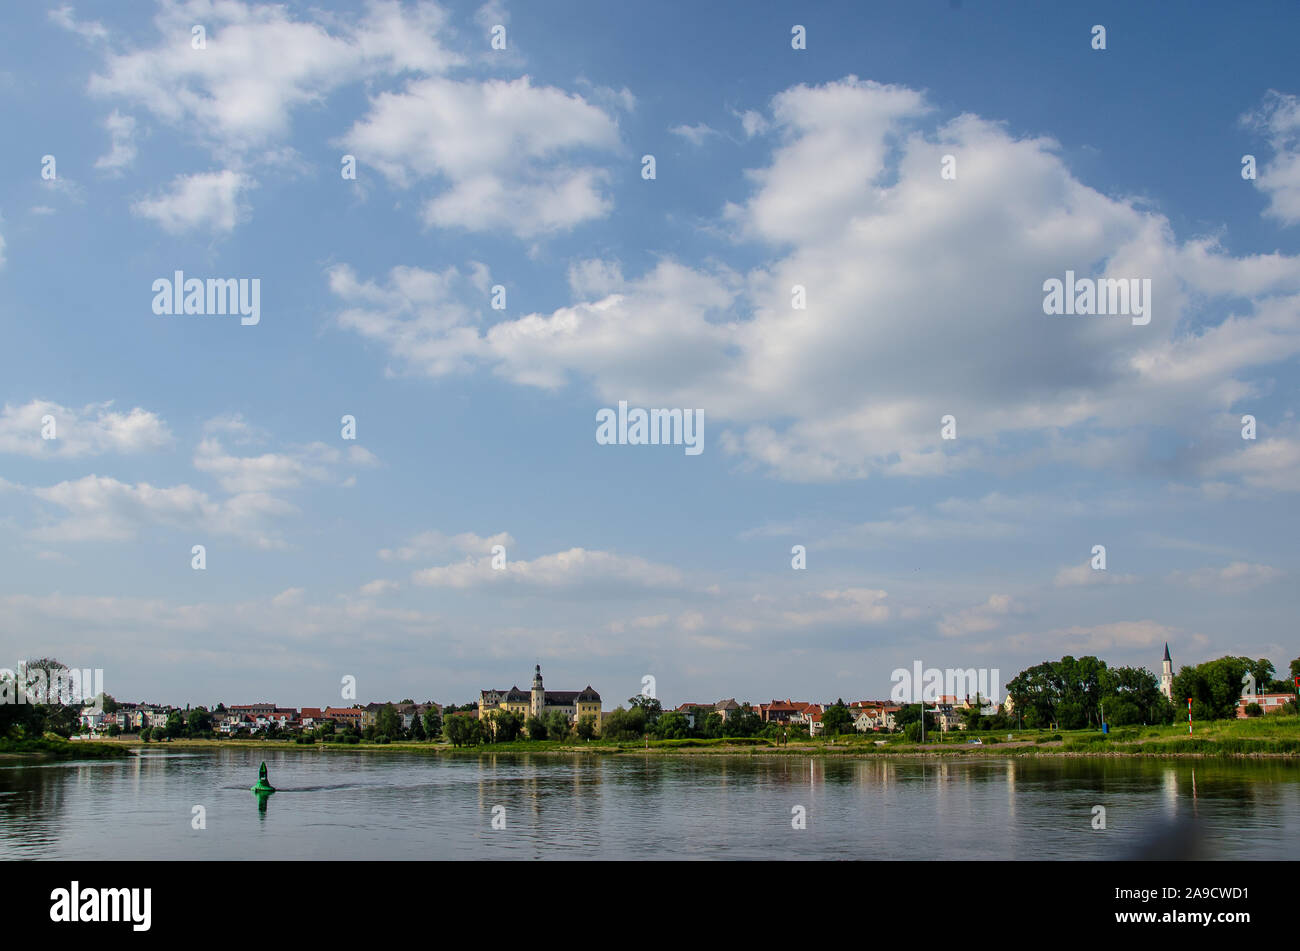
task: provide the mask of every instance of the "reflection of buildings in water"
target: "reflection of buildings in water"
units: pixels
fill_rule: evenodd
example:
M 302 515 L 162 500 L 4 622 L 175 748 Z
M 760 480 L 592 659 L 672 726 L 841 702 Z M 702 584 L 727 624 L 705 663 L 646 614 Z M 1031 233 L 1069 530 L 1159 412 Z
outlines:
M 1007 790 L 1008 810 L 1008 817 L 1013 823 L 1016 818 L 1016 762 L 1014 758 L 1009 758 L 1005 765 L 1005 782 Z
M 1161 785 L 1165 807 L 1164 811 L 1167 819 L 1175 819 L 1179 814 L 1178 791 L 1178 772 L 1176 764 L 1166 764 L 1162 770 Z

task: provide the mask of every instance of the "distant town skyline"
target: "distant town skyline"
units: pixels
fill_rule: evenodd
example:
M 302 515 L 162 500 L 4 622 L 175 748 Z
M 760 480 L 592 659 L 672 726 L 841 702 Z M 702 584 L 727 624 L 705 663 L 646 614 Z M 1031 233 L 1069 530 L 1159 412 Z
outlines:
M 69 2 L 8 8 L 0 80 L 7 144 L 0 160 L 0 560 L 0 668 L 43 656 L 103 672 L 109 694 L 160 703 L 338 703 L 341 678 L 355 677 L 358 698 L 467 702 L 541 664 L 565 688 L 592 684 L 612 707 L 653 677 L 663 700 L 888 698 L 892 670 L 924 667 L 1017 670 L 1068 654 L 1159 671 L 1166 641 L 1179 668 L 1231 653 L 1287 664 L 1294 655 L 1300 436 L 1300 88 L 1295 69 L 1296 6 L 1264 3 L 1209 18 L 1114 1 L 1086 12 L 1044 4 L 580 5 L 558 18 L 543 5 L 382 0 L 372 4 L 165 0 L 126 5 Z

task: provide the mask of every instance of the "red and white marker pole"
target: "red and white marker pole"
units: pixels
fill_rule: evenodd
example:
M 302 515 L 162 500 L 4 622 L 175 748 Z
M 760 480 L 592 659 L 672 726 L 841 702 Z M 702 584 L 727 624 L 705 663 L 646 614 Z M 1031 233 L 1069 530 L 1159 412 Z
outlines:
M 1193 731 L 1192 722 L 1192 698 L 1188 698 L 1188 719 L 1189 735 L 1191 735 Z

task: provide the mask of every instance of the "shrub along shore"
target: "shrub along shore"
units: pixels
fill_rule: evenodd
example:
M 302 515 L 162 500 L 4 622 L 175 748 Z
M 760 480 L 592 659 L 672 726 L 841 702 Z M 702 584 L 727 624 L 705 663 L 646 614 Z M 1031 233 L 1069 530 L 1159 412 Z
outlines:
M 122 744 L 109 741 L 70 741 L 54 734 L 46 734 L 39 738 L 26 738 L 20 739 L 0 738 L 0 759 L 14 758 L 63 759 L 116 758 L 130 755 L 130 751 Z
M 446 742 L 323 743 L 259 739 L 180 739 L 146 744 L 130 735 L 95 743 L 73 741 L 72 747 L 102 746 L 138 749 L 157 746 L 163 749 L 231 748 L 278 749 L 305 751 L 353 750 L 465 756 L 526 753 L 608 755 L 625 754 L 845 756 L 879 757 L 1036 756 L 1282 757 L 1300 759 L 1300 716 L 1270 716 L 1266 718 L 1212 721 L 1197 725 L 1189 737 L 1186 725 L 1127 727 L 1106 734 L 1093 730 L 1051 732 L 1035 730 L 1003 732 L 954 731 L 928 738 L 925 744 L 911 742 L 901 734 L 871 734 L 793 739 L 787 743 L 763 737 L 705 739 L 627 740 L 522 740 L 455 747 Z

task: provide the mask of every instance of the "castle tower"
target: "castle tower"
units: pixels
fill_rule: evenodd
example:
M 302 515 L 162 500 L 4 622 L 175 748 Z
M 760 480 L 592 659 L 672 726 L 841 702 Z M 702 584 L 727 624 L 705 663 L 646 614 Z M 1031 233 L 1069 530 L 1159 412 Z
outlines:
M 533 716 L 540 718 L 543 716 L 544 708 L 544 695 L 543 680 L 540 670 L 540 665 L 535 666 L 535 675 L 532 682 L 531 697 L 531 711 Z
M 1172 683 L 1173 679 L 1171 658 L 1167 642 L 1166 641 L 1162 667 L 1162 671 L 1160 681 L 1160 691 L 1168 699 L 1172 701 Z

